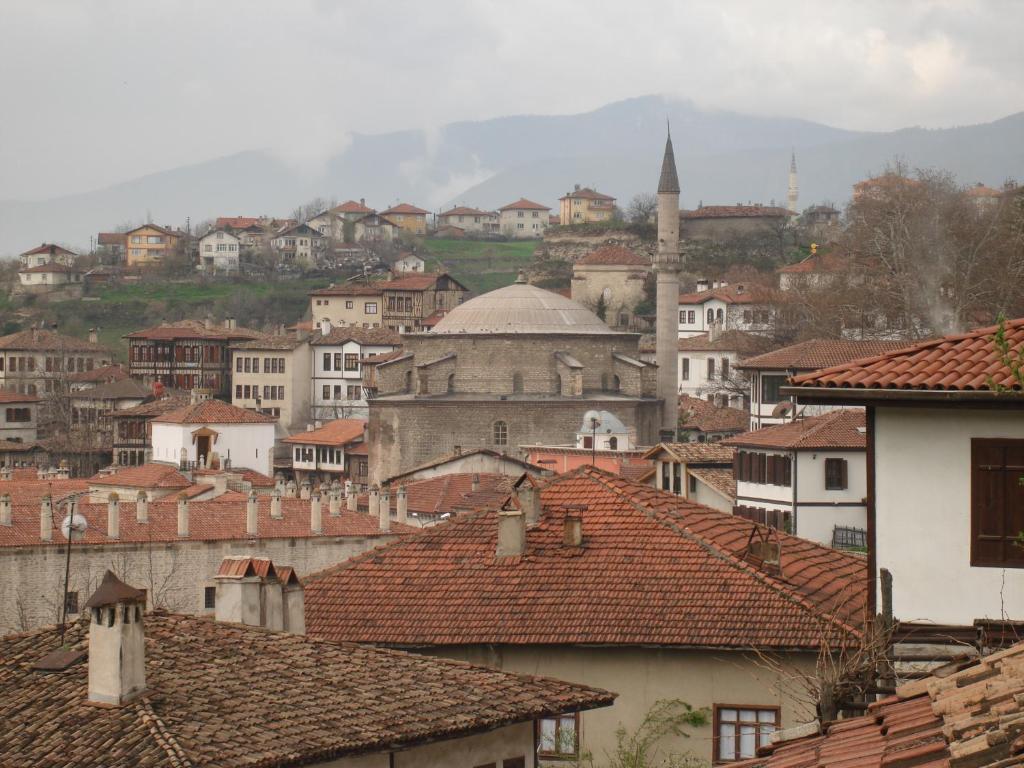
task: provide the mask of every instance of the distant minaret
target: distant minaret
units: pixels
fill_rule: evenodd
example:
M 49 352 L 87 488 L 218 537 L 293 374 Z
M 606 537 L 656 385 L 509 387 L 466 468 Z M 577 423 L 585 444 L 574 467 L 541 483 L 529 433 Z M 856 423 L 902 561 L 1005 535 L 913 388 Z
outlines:
M 680 190 L 670 133 L 667 137 L 658 189 L 658 246 L 654 261 L 657 288 L 656 305 L 656 360 L 658 365 L 657 392 L 663 403 L 660 437 L 662 441 L 675 441 L 678 421 L 678 320 L 680 259 L 679 254 L 679 198 Z
M 795 156 L 795 150 L 791 158 L 791 164 L 789 174 L 789 178 L 787 200 L 787 207 L 789 211 L 795 214 L 799 213 L 797 206 L 798 202 L 798 193 L 797 170 Z

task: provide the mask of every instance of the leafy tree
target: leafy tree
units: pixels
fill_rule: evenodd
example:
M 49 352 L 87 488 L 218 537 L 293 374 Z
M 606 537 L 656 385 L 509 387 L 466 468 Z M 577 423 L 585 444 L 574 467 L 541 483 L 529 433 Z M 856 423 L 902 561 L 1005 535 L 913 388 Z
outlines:
M 591 768 L 682 768 L 692 768 L 703 765 L 703 761 L 691 755 L 675 753 L 662 754 L 658 744 L 666 737 L 690 737 L 685 729 L 689 727 L 701 727 L 707 725 L 709 712 L 706 708 L 698 709 L 679 699 L 663 699 L 655 702 L 635 731 L 629 731 L 621 724 L 616 730 L 616 744 L 612 752 L 606 752 L 605 760 L 596 763 L 591 754 L 584 754 L 583 758 Z

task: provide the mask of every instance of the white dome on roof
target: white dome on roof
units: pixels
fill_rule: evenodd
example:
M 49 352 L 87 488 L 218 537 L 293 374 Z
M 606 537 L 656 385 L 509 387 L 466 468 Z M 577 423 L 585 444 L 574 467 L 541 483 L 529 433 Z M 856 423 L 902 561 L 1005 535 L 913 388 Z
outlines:
M 527 284 L 522 277 L 514 284 L 481 295 L 455 308 L 435 325 L 432 334 L 536 333 L 541 334 L 616 334 L 595 313 L 580 304 L 559 294 Z

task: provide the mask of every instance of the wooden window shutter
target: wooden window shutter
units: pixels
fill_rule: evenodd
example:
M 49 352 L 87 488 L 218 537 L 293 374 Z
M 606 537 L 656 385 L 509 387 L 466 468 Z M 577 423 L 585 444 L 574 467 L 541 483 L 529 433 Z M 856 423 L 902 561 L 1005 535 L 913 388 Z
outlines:
M 736 451 L 733 458 L 733 467 L 734 477 L 737 481 L 742 479 L 741 476 L 741 460 L 742 452 Z
M 845 459 L 839 459 L 840 485 L 842 489 L 848 489 L 848 461 Z
M 1024 440 L 994 439 L 973 439 L 971 467 L 971 564 L 975 566 L 1010 567 L 1024 567 L 1024 549 L 1017 544 L 1017 538 L 1024 529 Z

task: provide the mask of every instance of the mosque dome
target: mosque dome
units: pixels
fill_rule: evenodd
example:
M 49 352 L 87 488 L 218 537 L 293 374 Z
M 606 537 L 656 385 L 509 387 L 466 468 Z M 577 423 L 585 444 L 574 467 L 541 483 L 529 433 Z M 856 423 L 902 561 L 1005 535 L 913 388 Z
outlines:
M 432 334 L 483 334 L 506 333 L 533 334 L 616 334 L 595 313 L 578 303 L 561 295 L 526 283 L 525 279 L 521 274 L 516 283 L 481 295 L 453 309 L 435 325 Z

